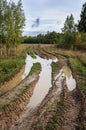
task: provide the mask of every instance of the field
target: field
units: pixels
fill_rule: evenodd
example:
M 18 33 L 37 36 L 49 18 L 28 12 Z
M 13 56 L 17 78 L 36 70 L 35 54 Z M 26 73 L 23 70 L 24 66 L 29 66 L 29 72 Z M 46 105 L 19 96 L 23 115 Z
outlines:
M 0 57 L 0 130 L 8 129 L 9 126 L 10 130 L 15 130 L 19 129 L 24 130 L 32 130 L 34 129 L 39 130 L 43 129 L 50 130 L 56 130 L 54 129 L 61 130 L 72 130 L 72 128 L 75 130 L 85 130 L 86 128 L 86 52 L 80 51 L 67 50 L 56 48 L 56 46 L 54 45 L 43 45 L 37 44 L 33 45 L 25 44 L 21 44 L 17 49 L 17 51 L 16 56 L 2 57 Z M 37 108 L 31 111 L 34 113 L 30 113 L 27 109 L 27 105 L 30 100 L 30 99 L 34 92 L 35 87 L 40 78 L 39 74 L 42 70 L 42 67 L 40 63 L 35 63 L 31 69 L 31 70 L 27 77 L 23 80 L 20 79 L 24 72 L 25 67 L 25 63 L 26 53 L 27 53 L 34 59 L 36 58 L 35 54 L 38 55 L 44 59 L 48 60 L 50 59 L 55 60 L 56 57 L 58 60 L 58 62 L 52 62 L 51 67 L 52 65 L 52 87 L 50 88 L 48 93 L 40 104 L 40 105 L 36 107 Z M 71 72 L 73 77 L 76 81 L 76 88 L 72 91 L 70 92 L 67 87 L 65 77 L 62 78 L 58 75 L 61 69 L 62 69 L 65 68 L 65 72 L 64 73 L 68 75 L 70 78 Z M 59 89 L 61 86 L 61 93 L 59 93 Z M 15 118 L 16 119 L 17 127 L 15 124 Z M 56 75 L 57 76 L 59 77 L 55 80 Z M 46 76 L 48 76 L 47 74 L 46 72 Z M 61 125 L 63 122 L 63 126 Z

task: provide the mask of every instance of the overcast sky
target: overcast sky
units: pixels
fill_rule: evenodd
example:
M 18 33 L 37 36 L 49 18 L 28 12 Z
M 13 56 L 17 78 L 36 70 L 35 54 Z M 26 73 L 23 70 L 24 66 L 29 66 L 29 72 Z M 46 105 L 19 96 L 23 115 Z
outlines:
M 79 20 L 82 7 L 82 6 L 86 0 L 22 0 L 22 3 L 25 14 L 26 20 L 26 25 L 24 29 L 24 31 L 55 31 L 59 32 L 63 26 L 65 20 L 68 14 L 69 16 L 72 13 L 75 19 L 75 21 L 76 23 L 78 19 Z M 39 20 L 39 24 L 40 22 L 39 26 L 33 26 L 34 22 L 38 18 Z M 16 2 L 19 0 L 14 0 L 12 1 Z

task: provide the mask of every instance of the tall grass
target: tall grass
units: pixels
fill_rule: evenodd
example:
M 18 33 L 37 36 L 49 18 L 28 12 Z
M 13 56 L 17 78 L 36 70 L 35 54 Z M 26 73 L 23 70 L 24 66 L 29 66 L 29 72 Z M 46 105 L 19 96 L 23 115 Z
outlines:
M 20 55 L 18 56 L 6 57 L 0 58 L 0 84 L 5 82 L 6 81 L 10 80 L 21 68 L 24 64 L 25 58 L 25 56 L 24 55 Z

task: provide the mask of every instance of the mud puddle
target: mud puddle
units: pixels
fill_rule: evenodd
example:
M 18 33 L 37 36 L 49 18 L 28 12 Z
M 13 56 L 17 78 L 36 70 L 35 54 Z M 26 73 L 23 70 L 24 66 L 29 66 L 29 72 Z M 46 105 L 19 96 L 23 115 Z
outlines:
M 39 80 L 35 87 L 34 91 L 29 103 L 28 102 L 27 108 L 32 109 L 39 105 L 44 98 L 47 94 L 49 90 L 49 89 L 52 85 L 52 70 L 51 63 L 53 62 L 57 62 L 58 60 L 57 58 L 52 60 L 53 59 L 44 59 L 40 57 L 39 57 L 37 54 L 35 59 L 34 59 L 30 56 L 27 54 L 26 59 L 26 65 L 24 75 L 23 73 L 22 79 L 24 79 L 29 73 L 34 63 L 35 63 L 39 62 L 41 65 L 42 69 L 39 75 Z
M 59 77 L 64 78 L 64 76 L 66 80 L 66 84 L 69 91 L 73 91 L 76 87 L 76 81 L 73 77 L 71 69 L 67 66 L 64 66 L 60 71 L 59 73 L 55 78 L 56 81 Z

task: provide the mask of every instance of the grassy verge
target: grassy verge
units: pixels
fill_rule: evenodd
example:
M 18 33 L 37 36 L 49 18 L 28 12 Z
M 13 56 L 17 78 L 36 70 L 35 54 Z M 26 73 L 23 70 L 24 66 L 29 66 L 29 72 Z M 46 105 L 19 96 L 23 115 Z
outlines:
M 81 62 L 85 62 L 83 61 L 78 60 L 80 59 L 74 58 L 69 58 L 69 61 L 72 68 L 75 73 L 76 71 L 77 76 L 77 80 L 79 88 L 85 93 L 86 93 L 86 66 Z
M 83 75 L 86 75 L 86 67 L 84 66 L 83 65 L 79 59 L 75 58 L 69 58 L 69 63 L 70 61 L 71 66 L 73 69 L 73 70 L 77 72 L 78 75 L 79 73 Z
M 19 71 L 24 64 L 25 58 L 25 56 L 21 54 L 22 55 L 17 56 L 7 57 L 0 58 L 0 84 L 4 83 L 6 81 L 10 80 L 15 74 L 19 72 Z

